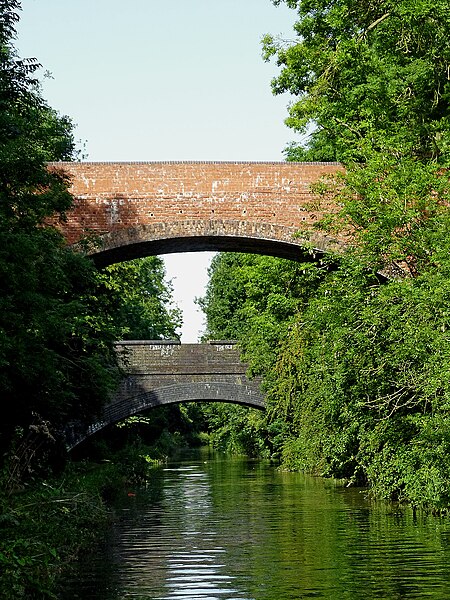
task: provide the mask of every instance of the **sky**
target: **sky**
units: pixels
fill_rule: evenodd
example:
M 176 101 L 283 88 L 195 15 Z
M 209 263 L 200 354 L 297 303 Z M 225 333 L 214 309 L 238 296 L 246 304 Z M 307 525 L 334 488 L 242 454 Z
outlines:
M 272 95 L 270 81 L 279 72 L 275 64 L 263 62 L 261 39 L 266 32 L 292 40 L 295 13 L 283 4 L 275 8 L 270 0 L 23 0 L 16 45 L 22 57 L 36 57 L 43 66 L 41 72 L 44 97 L 53 108 L 70 117 L 76 125 L 75 133 L 85 161 L 283 161 L 283 149 L 296 135 L 284 125 L 290 97 Z M 172 280 L 175 302 L 183 310 L 182 342 L 197 342 L 204 327 L 204 318 L 192 299 L 203 295 L 212 252 L 164 255 L 168 279 Z

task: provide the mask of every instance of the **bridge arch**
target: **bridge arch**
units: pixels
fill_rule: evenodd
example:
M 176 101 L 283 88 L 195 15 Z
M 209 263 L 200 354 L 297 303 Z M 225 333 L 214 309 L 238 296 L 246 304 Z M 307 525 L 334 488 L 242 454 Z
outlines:
M 91 436 L 100 431 L 131 416 L 143 414 L 150 410 L 158 407 L 189 402 L 220 402 L 240 405 L 261 410 L 266 410 L 262 394 L 254 385 L 219 382 L 206 382 L 175 384 L 155 389 L 151 391 L 147 391 L 111 404 L 106 407 L 101 420 L 86 427 L 74 424 L 68 427 L 66 433 L 66 444 L 69 451 Z
M 114 263 L 147 256 L 181 252 L 218 251 L 245 252 L 272 256 L 300 261 L 313 259 L 328 251 L 339 251 L 343 244 L 338 240 L 321 232 L 313 232 L 300 236 L 295 228 L 268 223 L 231 220 L 210 220 L 192 219 L 176 221 L 169 223 L 145 224 L 107 233 L 97 237 L 94 243 L 88 245 L 88 253 L 97 265 L 101 267 Z
M 48 168 L 63 171 L 70 179 L 75 202 L 60 228 L 68 243 L 72 245 L 89 238 L 88 244 L 83 246 L 99 265 L 155 254 L 206 250 L 251 252 L 301 260 L 313 253 L 339 249 L 347 243 L 346 239 L 324 235 L 315 227 L 319 219 L 339 210 L 332 195 L 320 194 L 313 187 L 343 169 L 338 163 L 268 163 L 162 162 L 158 163 L 51 163 Z
M 67 214 L 67 219 L 59 225 L 68 244 L 83 249 L 100 266 L 149 255 L 191 251 L 235 251 L 269 255 L 297 260 L 307 260 L 327 251 L 338 251 L 347 244 L 347 239 L 328 236 L 317 230 L 316 225 L 321 218 L 339 210 L 332 195 L 319 194 L 313 186 L 332 176 L 343 169 L 338 163 L 269 163 L 161 162 L 157 163 L 51 163 L 48 168 L 64 172 L 71 182 L 71 191 L 75 199 L 74 206 Z M 258 382 L 245 380 L 245 366 L 237 366 L 236 356 L 221 361 L 222 371 L 214 370 L 206 358 L 211 351 L 204 351 L 202 360 L 186 368 L 185 358 L 169 372 L 147 370 L 147 365 L 161 365 L 136 358 L 138 346 L 146 345 L 165 357 L 179 354 L 174 345 L 160 350 L 158 344 L 152 342 L 128 342 L 128 349 L 140 367 L 127 364 L 127 375 L 98 422 L 84 428 L 83 438 L 120 419 L 157 405 L 187 401 L 224 401 L 265 408 Z M 228 350 L 236 355 L 236 348 L 226 344 L 217 346 L 212 352 L 217 357 L 220 349 L 223 358 Z M 69 447 L 78 443 L 73 435 Z
M 128 417 L 139 414 L 160 406 L 190 402 L 221 402 L 238 404 L 263 410 L 265 409 L 264 397 L 260 389 L 260 378 L 248 379 L 246 374 L 247 366 L 241 359 L 239 348 L 234 341 L 213 341 L 201 344 L 182 344 L 178 341 L 162 340 L 155 341 L 138 340 L 118 342 L 116 348 L 125 376 L 97 422 L 90 424 L 73 423 L 68 426 L 66 432 L 66 445 L 70 450 L 95 433 Z

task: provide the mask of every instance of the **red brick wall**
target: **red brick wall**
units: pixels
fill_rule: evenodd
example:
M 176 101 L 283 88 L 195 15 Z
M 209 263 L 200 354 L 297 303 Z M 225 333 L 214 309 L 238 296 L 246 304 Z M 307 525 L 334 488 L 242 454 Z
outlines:
M 158 163 L 53 163 L 49 168 L 64 168 L 72 178 L 72 192 L 76 198 L 75 208 L 68 215 L 68 222 L 61 227 L 69 243 L 76 243 L 87 231 L 97 235 L 108 234 L 123 236 L 128 229 L 172 227 L 171 237 L 175 237 L 179 222 L 182 236 L 186 236 L 192 226 L 192 235 L 199 236 L 206 222 L 210 228 L 215 224 L 238 223 L 245 237 L 262 224 L 265 232 L 270 225 L 289 231 L 289 237 L 296 230 L 307 231 L 324 214 L 337 210 L 331 198 L 320 198 L 311 191 L 311 184 L 341 169 L 337 163 L 254 163 L 162 162 Z M 127 241 L 115 241 L 116 246 L 131 242 L 127 233 Z
M 325 175 L 336 172 L 340 166 L 333 163 L 181 163 L 60 163 L 51 165 L 64 168 L 72 177 L 72 192 L 77 199 L 75 209 L 70 213 L 68 223 L 63 227 L 69 243 L 76 242 L 87 228 L 97 233 L 103 233 L 140 224 L 178 221 L 182 219 L 226 219 L 245 220 L 297 227 L 316 221 L 319 215 L 335 209 L 332 204 L 322 200 L 320 207 L 316 196 L 311 193 L 310 185 Z

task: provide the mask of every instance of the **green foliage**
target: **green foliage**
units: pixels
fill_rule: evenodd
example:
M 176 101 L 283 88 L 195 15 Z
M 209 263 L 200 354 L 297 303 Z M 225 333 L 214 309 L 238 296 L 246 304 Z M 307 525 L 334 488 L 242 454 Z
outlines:
M 204 337 L 208 339 L 238 339 L 245 353 L 250 345 L 253 350 L 250 359 L 250 366 L 252 374 L 259 374 L 266 371 L 266 367 L 273 362 L 278 344 L 288 331 L 291 321 L 308 295 L 310 289 L 315 287 L 327 270 L 326 266 L 318 267 L 308 264 L 256 255 L 227 253 L 215 255 L 209 270 L 209 281 L 205 296 L 198 301 L 206 316 L 207 328 Z
M 0 213 L 2 228 L 8 231 L 18 228 L 22 230 L 41 224 L 45 218 L 57 213 L 61 213 L 71 205 L 71 197 L 67 190 L 67 179 L 56 169 L 49 170 L 45 166 L 45 161 L 60 160 L 70 160 L 76 155 L 71 120 L 67 117 L 62 117 L 49 107 L 40 94 L 38 82 L 33 76 L 40 64 L 34 59 L 20 59 L 12 43 L 15 36 L 14 26 L 18 19 L 19 2 L 12 0 L 3 0 L 0 14 Z
M 359 260 L 374 271 L 393 264 L 415 276 L 433 261 L 436 252 L 441 250 L 448 219 L 449 184 L 443 169 L 449 166 L 450 115 L 449 111 L 450 19 L 446 2 L 426 0 L 419 3 L 409 1 L 374 3 L 346 1 L 314 3 L 309 1 L 287 2 L 288 6 L 297 10 L 298 18 L 295 28 L 297 39 L 292 42 L 276 41 L 269 35 L 262 40 L 267 61 L 275 56 L 282 73 L 273 81 L 274 93 L 289 92 L 296 98 L 289 110 L 288 126 L 310 135 L 305 146 L 290 145 L 286 150 L 287 160 L 340 160 L 347 169 L 336 198 L 343 206 L 340 223 L 354 232 L 356 245 L 361 249 Z
M 206 337 L 218 339 L 237 339 L 249 364 L 249 375 L 263 375 L 266 389 L 276 375 L 274 370 L 280 348 L 295 320 L 297 314 L 328 271 L 327 265 L 316 265 L 247 254 L 218 254 L 213 259 L 209 272 L 210 277 L 205 296 L 198 301 L 207 316 Z M 213 404 L 204 408 L 213 444 L 218 448 L 240 454 L 245 453 L 253 455 L 279 457 L 286 429 L 282 421 L 275 418 L 269 423 L 263 414 L 236 406 Z
M 208 320 L 207 336 L 238 338 L 253 372 L 263 376 L 268 416 L 255 434 L 264 436 L 264 450 L 281 459 L 283 466 L 368 484 L 373 495 L 439 511 L 450 507 L 449 412 L 449 254 L 450 225 L 448 176 L 450 128 L 449 121 L 450 15 L 446 1 L 370 3 L 341 0 L 334 1 L 284 0 L 287 5 L 297 11 L 296 40 L 287 42 L 266 36 L 263 43 L 266 60 L 274 57 L 282 70 L 273 82 L 274 93 L 290 92 L 294 97 L 286 124 L 309 137 L 304 147 L 292 144 L 286 149 L 287 160 L 340 160 L 347 169 L 330 187 L 342 209 L 336 219 L 318 225 L 353 232 L 354 246 L 334 262 L 332 270 L 249 256 L 218 256 L 212 264 L 210 284 L 202 304 Z M 230 447 L 248 430 L 247 417 L 218 409 L 210 418 L 213 435 Z
M 415 276 L 430 269 L 442 268 L 447 247 L 447 234 L 449 226 L 448 202 L 450 189 L 448 181 L 434 162 L 422 162 L 410 156 L 396 157 L 376 153 L 363 165 L 349 167 L 345 179 L 345 186 L 340 195 L 345 207 L 342 217 L 354 232 L 358 248 L 358 259 L 370 269 L 375 270 L 391 265 L 399 267 L 396 271 Z
M 440 411 L 436 414 L 413 414 L 406 417 L 379 421 L 373 431 L 367 432 L 361 443 L 361 461 L 366 467 L 369 480 L 372 484 L 372 494 L 379 497 L 411 502 L 414 506 L 425 507 L 434 511 L 448 511 L 450 504 L 450 491 L 449 486 L 450 464 L 448 459 L 450 440 L 449 421 L 446 413 Z
M 115 318 L 115 324 L 122 329 L 121 339 L 179 339 L 178 329 L 181 325 L 181 313 L 179 309 L 171 306 L 173 289 L 170 283 L 165 281 L 165 270 L 162 258 L 151 256 L 146 258 L 115 264 L 106 268 L 102 275 L 103 281 L 107 289 L 120 297 L 119 313 Z
M 448 324 L 448 278 L 425 276 L 379 285 L 366 276 L 357 278 L 355 267 L 345 269 L 344 265 L 322 284 L 290 332 L 278 357 L 276 372 L 267 391 L 267 401 L 271 414 L 290 423 L 289 436 L 282 449 L 283 461 L 288 468 L 299 468 L 321 474 L 345 477 L 354 482 L 368 482 L 374 495 L 408 501 L 417 506 L 440 508 L 449 506 L 449 492 L 447 474 L 450 464 L 447 458 L 450 386 Z
M 289 109 L 288 125 L 298 131 L 313 134 L 306 150 L 307 160 L 322 160 L 324 155 L 346 163 L 368 159 L 373 151 L 398 156 L 406 154 L 446 162 L 449 150 L 448 113 L 450 85 L 448 79 L 450 18 L 446 0 L 424 0 L 418 3 L 405 0 L 376 3 L 343 0 L 318 2 L 285 0 L 286 5 L 297 11 L 298 19 L 294 27 L 297 38 L 292 42 L 276 40 L 268 34 L 263 41 L 265 60 L 275 57 L 282 71 L 273 81 L 274 93 L 290 92 L 295 98 Z
M 48 221 L 56 222 L 71 205 L 72 199 L 67 189 L 68 182 L 58 170 L 47 166 L 47 161 L 72 159 L 76 156 L 71 123 L 67 117 L 61 117 L 49 107 L 42 97 L 34 74 L 38 66 L 37 61 L 19 59 L 12 43 L 20 4 L 14 0 L 4 0 L 0 14 L 0 277 L 2 283 L 0 297 L 0 387 L 3 406 L 3 416 L 0 431 L 0 448 L 6 449 L 18 426 L 26 433 L 36 414 L 50 423 L 54 433 L 71 418 L 90 419 L 98 413 L 115 381 L 115 358 L 112 345 L 117 333 L 110 314 L 104 286 L 91 262 L 66 248 L 60 234 Z
M 449 251 L 449 188 L 448 179 L 450 127 L 449 118 L 450 14 L 445 0 L 382 2 L 284 0 L 288 6 L 297 11 L 296 40 L 287 42 L 266 35 L 263 44 L 266 61 L 275 58 L 281 71 L 273 82 L 274 93 L 290 92 L 294 97 L 286 124 L 309 137 L 304 145 L 290 144 L 286 150 L 287 160 L 340 160 L 347 169 L 332 190 L 343 209 L 336 219 L 318 225 L 353 232 L 355 243 L 328 273 L 311 267 L 312 278 L 301 272 L 295 274 L 293 311 L 276 319 L 275 336 L 269 324 L 274 322 L 267 302 L 253 313 L 245 307 L 251 299 L 241 291 L 254 285 L 244 272 L 238 287 L 240 308 L 222 302 L 219 321 L 214 311 L 206 315 L 216 325 L 231 323 L 257 373 L 264 375 L 268 412 L 266 427 L 274 456 L 281 456 L 284 466 L 369 484 L 373 494 L 437 510 L 448 509 L 450 503 L 448 477 L 449 341 L 448 337 Z M 229 283 L 224 276 L 213 294 L 227 293 Z M 270 341 L 261 361 L 261 344 L 255 331 Z M 262 296 L 269 297 L 273 290 L 262 275 Z M 386 282 L 379 271 L 392 275 Z
M 2 459 L 0 506 L 0 597 L 5 598 L 56 598 L 55 582 L 62 569 L 93 541 L 109 515 L 102 498 L 121 484 L 143 480 L 154 463 L 141 448 L 120 457 L 120 468 L 111 462 L 95 474 L 66 471 L 62 480 L 50 480 L 50 466 L 62 468 L 64 451 L 60 434 L 70 420 L 91 421 L 100 411 L 118 377 L 114 344 L 125 330 L 137 336 L 152 330 L 152 337 L 172 336 L 178 323 L 178 314 L 163 309 L 169 293 L 163 282 L 164 273 L 159 259 L 151 259 L 125 269 L 117 268 L 115 283 L 112 275 L 99 275 L 91 261 L 65 247 L 63 238 L 51 223 L 56 223 L 71 205 L 72 199 L 67 189 L 69 183 L 56 168 L 48 168 L 47 161 L 70 160 L 76 157 L 70 119 L 57 114 L 43 100 L 34 74 L 38 66 L 37 60 L 20 60 L 12 44 L 20 3 L 14 0 L 0 0 L 0 281 L 0 394 L 2 401 L 0 444 Z M 141 277 L 147 287 L 139 293 L 136 282 Z
M 109 513 L 102 499 L 102 493 L 113 484 L 118 487 L 118 479 L 109 465 L 101 471 L 97 471 L 94 478 L 88 473 L 67 471 L 62 479 L 37 484 L 25 494 L 15 494 L 7 499 L 0 494 L 1 511 L 0 526 L 0 596 L 6 599 L 38 599 L 57 598 L 56 587 L 61 570 L 67 567 L 80 551 L 88 549 L 109 521 Z
M 204 406 L 202 410 L 210 433 L 208 441 L 215 448 L 220 451 L 232 454 L 260 457 L 268 457 L 268 452 L 265 447 L 266 425 L 264 416 L 261 412 L 254 409 L 247 409 L 241 406 L 231 405 L 220 403 L 212 403 Z
M 449 506 L 448 468 L 450 375 L 449 364 L 449 279 L 445 276 L 448 263 L 441 252 L 440 269 L 435 264 L 420 276 L 380 283 L 379 278 L 364 267 L 358 256 L 343 257 L 333 272 L 312 265 L 296 275 L 293 315 L 275 311 L 268 295 L 276 293 L 276 286 L 269 286 L 256 310 L 248 310 L 246 303 L 254 304 L 255 293 L 241 294 L 241 303 L 227 319 L 217 319 L 213 334 L 229 333 L 228 325 L 242 343 L 254 371 L 263 375 L 267 406 L 267 415 L 250 413 L 239 407 L 219 405 L 205 407 L 211 438 L 217 448 L 233 452 L 280 458 L 285 468 L 305 470 L 316 474 L 345 478 L 351 483 L 367 483 L 375 496 L 409 502 L 416 506 L 442 510 Z M 243 256 L 217 257 L 213 264 L 205 307 L 234 306 L 227 293 L 262 287 L 271 279 L 266 276 L 254 283 L 261 258 L 246 256 L 246 277 L 240 267 Z M 260 342 L 267 333 L 270 342 L 266 346 Z M 280 289 L 288 276 L 277 278 Z
M 175 337 L 180 321 L 179 311 L 168 306 L 172 289 L 164 280 L 163 261 L 155 257 L 111 267 L 100 274 L 89 259 L 67 248 L 58 230 L 50 224 L 64 218 L 64 211 L 71 207 L 72 198 L 67 189 L 69 182 L 56 167 L 48 168 L 47 161 L 71 160 L 76 157 L 71 120 L 52 111 L 43 98 L 34 75 L 39 65 L 34 59 L 20 60 L 13 45 L 20 2 L 6 0 L 1 4 L 0 19 L 0 278 L 2 283 L 0 297 L 0 389 L 3 405 L 3 416 L 0 431 L 0 448 L 4 451 L 21 430 L 25 446 L 35 421 L 46 422 L 52 437 L 59 435 L 70 420 L 92 422 L 99 414 L 112 389 L 116 386 L 119 374 L 113 342 L 121 338 L 148 338 Z M 24 474 L 33 469 L 27 458 L 16 472 Z
M 22 493 L 4 494 L 9 484 L 1 475 L 0 512 L 0 597 L 5 600 L 28 599 L 44 600 L 58 598 L 58 588 L 63 576 L 67 576 L 75 561 L 81 554 L 91 551 L 105 532 L 113 517 L 110 502 L 127 498 L 134 486 L 145 486 L 152 479 L 152 493 L 157 497 L 159 493 L 156 474 L 161 463 L 154 455 L 154 450 L 141 443 L 126 445 L 116 453 L 108 452 L 108 459 L 99 464 L 90 462 L 68 463 L 58 477 L 48 477 L 37 480 Z
M 0 272 L 3 284 L 3 292 L 0 298 L 0 382 L 3 400 L 8 409 L 1 427 L 7 438 L 15 426 L 29 423 L 33 412 L 52 422 L 55 427 L 61 427 L 70 419 L 87 419 L 98 413 L 109 391 L 116 381 L 113 369 L 115 362 L 113 343 L 119 334 L 111 319 L 109 311 L 110 300 L 106 298 L 103 286 L 98 280 L 94 267 L 82 257 L 64 248 L 57 235 L 51 229 L 37 228 L 31 232 L 0 233 L 3 243 L 0 252 Z

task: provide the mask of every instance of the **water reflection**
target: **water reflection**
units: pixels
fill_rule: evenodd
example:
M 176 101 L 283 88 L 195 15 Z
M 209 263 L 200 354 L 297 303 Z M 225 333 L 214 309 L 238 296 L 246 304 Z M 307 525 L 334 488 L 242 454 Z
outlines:
M 333 482 L 290 473 L 280 473 L 264 463 L 224 459 L 210 454 L 194 461 L 172 465 L 161 473 L 158 494 L 150 499 L 145 490 L 125 500 L 122 517 L 115 527 L 105 552 L 96 561 L 91 559 L 67 598 L 95 598 L 99 600 L 116 600 L 130 598 L 144 600 L 226 600 L 296 600 L 300 598 L 394 600 L 450 599 L 450 524 L 448 519 L 414 516 L 411 511 L 368 503 L 360 491 L 337 487 Z
M 157 596 L 158 600 L 186 599 L 239 598 L 248 598 L 233 586 L 234 578 L 227 573 L 225 563 L 220 559 L 227 551 L 218 544 L 219 535 L 216 530 L 211 497 L 211 486 L 209 474 L 203 470 L 199 471 L 197 466 L 190 465 L 165 470 L 166 475 L 170 473 L 167 482 L 165 500 L 170 507 L 178 513 L 176 532 L 172 532 L 172 536 L 177 535 L 177 544 L 175 549 L 165 556 L 167 568 L 165 595 Z

